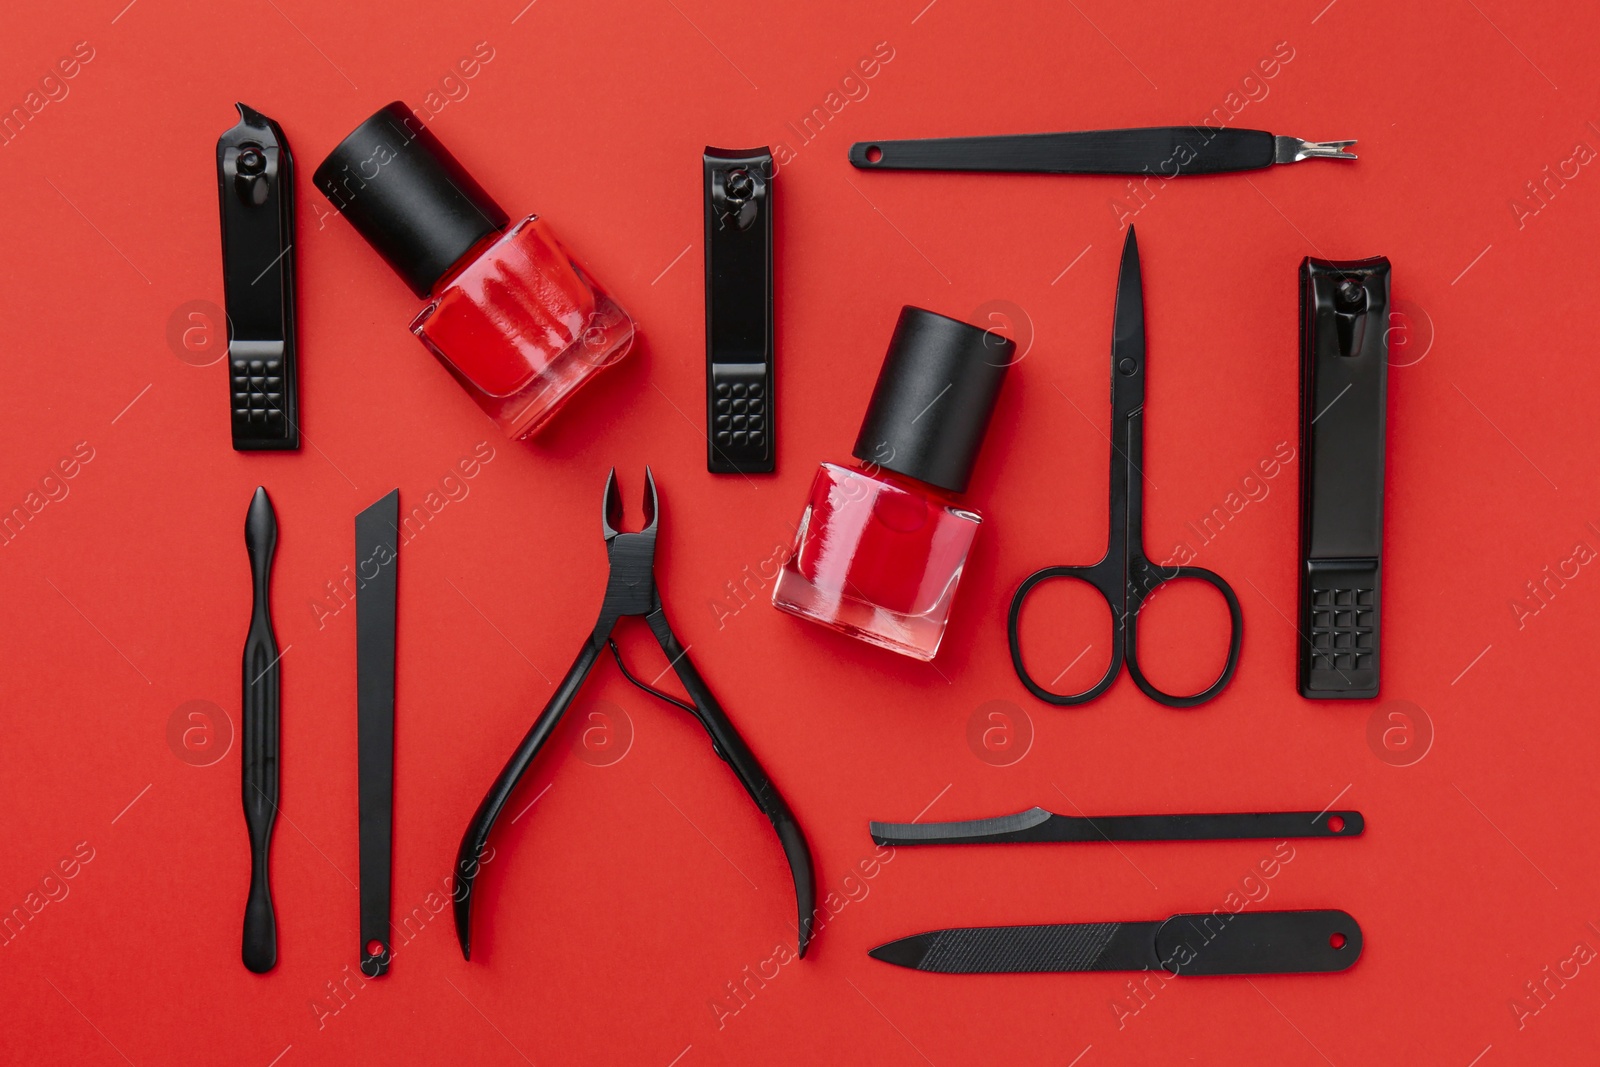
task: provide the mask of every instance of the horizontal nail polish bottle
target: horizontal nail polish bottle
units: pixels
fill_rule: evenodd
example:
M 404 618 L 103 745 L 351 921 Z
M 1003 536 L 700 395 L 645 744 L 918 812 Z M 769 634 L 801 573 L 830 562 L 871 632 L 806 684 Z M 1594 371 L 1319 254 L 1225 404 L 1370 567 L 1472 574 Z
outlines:
M 635 336 L 632 319 L 571 258 L 537 214 L 514 222 L 402 102 L 388 104 L 359 126 L 317 167 L 313 182 L 426 304 L 409 327 L 508 437 L 527 438 L 554 416 L 579 387 L 626 355 Z
M 823 464 L 817 473 L 789 555 L 774 585 L 773 606 L 856 638 L 923 661 L 933 660 L 942 641 L 955 592 L 982 516 L 956 499 L 965 491 L 1015 348 L 1012 341 L 958 320 L 909 306 L 902 309 L 853 452 L 858 465 Z

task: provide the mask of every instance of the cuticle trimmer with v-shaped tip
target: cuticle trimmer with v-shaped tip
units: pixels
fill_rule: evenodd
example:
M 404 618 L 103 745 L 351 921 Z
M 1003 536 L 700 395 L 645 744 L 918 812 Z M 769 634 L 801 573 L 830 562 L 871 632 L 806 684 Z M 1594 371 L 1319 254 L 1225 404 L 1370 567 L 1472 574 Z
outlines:
M 1314 158 L 1356 159 L 1348 150 L 1355 140 L 1312 142 L 1257 130 L 1215 128 L 1201 125 L 1046 133 L 857 142 L 849 148 L 849 161 L 859 169 L 1080 174 L 1147 174 L 1162 178 L 1252 170 Z
M 1203 841 L 1300 838 L 1355 837 L 1364 831 L 1364 817 L 1357 811 L 1175 814 L 1091 817 L 1058 815 L 1038 806 L 1021 813 L 990 818 L 934 823 L 894 823 L 873 821 L 868 825 L 875 844 L 892 846 L 1021 842 L 1048 843 L 1074 842 Z

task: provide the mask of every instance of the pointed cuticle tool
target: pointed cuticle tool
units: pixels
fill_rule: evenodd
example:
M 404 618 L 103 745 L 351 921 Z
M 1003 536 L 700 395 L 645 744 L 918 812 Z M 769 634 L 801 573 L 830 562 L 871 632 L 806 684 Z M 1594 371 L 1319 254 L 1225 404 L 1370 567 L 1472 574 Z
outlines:
M 897 823 L 874 821 L 869 824 L 874 843 L 896 847 L 939 844 L 1201 841 L 1301 838 L 1350 838 L 1364 833 L 1364 817 L 1355 811 L 1183 814 L 1116 816 L 1064 816 L 1036 807 L 1022 813 L 982 819 L 931 823 Z

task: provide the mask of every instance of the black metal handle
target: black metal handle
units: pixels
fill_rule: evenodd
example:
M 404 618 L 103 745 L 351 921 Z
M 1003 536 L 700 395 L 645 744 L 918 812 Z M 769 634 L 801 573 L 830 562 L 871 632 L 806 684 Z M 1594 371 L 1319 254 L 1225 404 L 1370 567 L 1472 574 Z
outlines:
M 1147 586 L 1137 588 L 1130 609 L 1131 618 L 1125 628 L 1126 659 L 1130 674 L 1140 689 L 1152 699 L 1168 707 L 1189 708 L 1205 703 L 1220 693 L 1231 681 L 1236 671 L 1242 644 L 1242 615 L 1238 600 L 1233 590 L 1218 574 L 1204 568 L 1179 566 L 1162 570 L 1159 578 Z M 1211 685 L 1192 695 L 1169 694 L 1159 689 L 1144 676 L 1137 659 L 1138 617 L 1143 604 L 1158 587 L 1179 579 L 1194 579 L 1208 583 L 1218 590 L 1226 601 L 1230 617 L 1230 633 L 1227 660 L 1219 675 Z
M 1260 912 L 1179 914 L 1168 918 L 1155 933 L 1153 949 L 1161 968 L 1184 977 L 1199 976 L 1342 972 L 1354 964 L 1361 954 L 1363 943 L 1361 927 L 1352 916 L 1340 909 Z
M 251 851 L 251 875 L 243 925 L 242 960 L 248 969 L 259 974 L 270 970 L 276 963 L 276 925 L 269 878 L 269 848 L 279 802 L 279 709 L 280 693 L 279 656 L 270 613 L 270 577 L 277 536 L 276 516 L 264 488 L 258 486 L 246 517 L 245 538 L 250 560 L 253 585 L 252 617 L 243 655 L 241 729 L 242 798 Z
M 1031 574 L 1018 589 L 1011 602 L 1007 620 L 1008 643 L 1015 672 L 1026 688 L 1037 698 L 1056 706 L 1075 706 L 1089 702 L 1105 692 L 1114 682 L 1121 670 L 1125 656 L 1120 603 L 1121 563 L 1109 557 L 1092 567 L 1062 566 L 1044 568 Z M 1058 694 L 1038 683 L 1029 672 L 1023 660 L 1019 632 L 1021 611 L 1027 598 L 1039 584 L 1052 580 L 1071 580 L 1087 584 L 1104 598 L 1111 616 L 1111 653 L 1106 671 L 1102 678 L 1087 690 L 1071 694 Z
M 461 840 L 454 870 L 454 919 L 463 957 L 470 960 L 470 922 L 473 887 L 484 856 L 490 831 L 515 788 L 577 694 L 599 655 L 600 639 L 592 639 L 585 642 L 557 689 L 494 782 L 476 810 Z
M 1007 172 L 1070 174 L 1145 174 L 1159 178 L 1261 169 L 1274 163 L 1274 135 L 1263 131 L 1184 126 L 1092 131 L 860 142 L 850 146 L 849 161 L 860 169 Z
M 663 609 L 657 608 L 645 618 L 693 703 L 695 715 L 710 736 L 717 755 L 728 763 L 751 798 L 773 824 L 790 867 L 795 887 L 798 916 L 798 954 L 803 958 L 812 937 L 815 911 L 815 875 L 807 842 L 785 801 L 760 764 L 731 723 L 670 628 Z

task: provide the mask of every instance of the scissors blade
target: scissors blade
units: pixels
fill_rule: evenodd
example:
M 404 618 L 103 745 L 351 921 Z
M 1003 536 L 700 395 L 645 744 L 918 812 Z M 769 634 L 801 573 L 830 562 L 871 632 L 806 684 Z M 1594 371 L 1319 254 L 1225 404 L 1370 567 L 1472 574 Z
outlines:
M 1113 389 L 1114 416 L 1129 414 L 1143 404 L 1146 342 L 1141 266 L 1134 227 L 1129 225 L 1120 264 L 1115 306 L 1112 351 L 1113 381 L 1119 383 L 1131 383 L 1132 389 L 1122 384 Z

